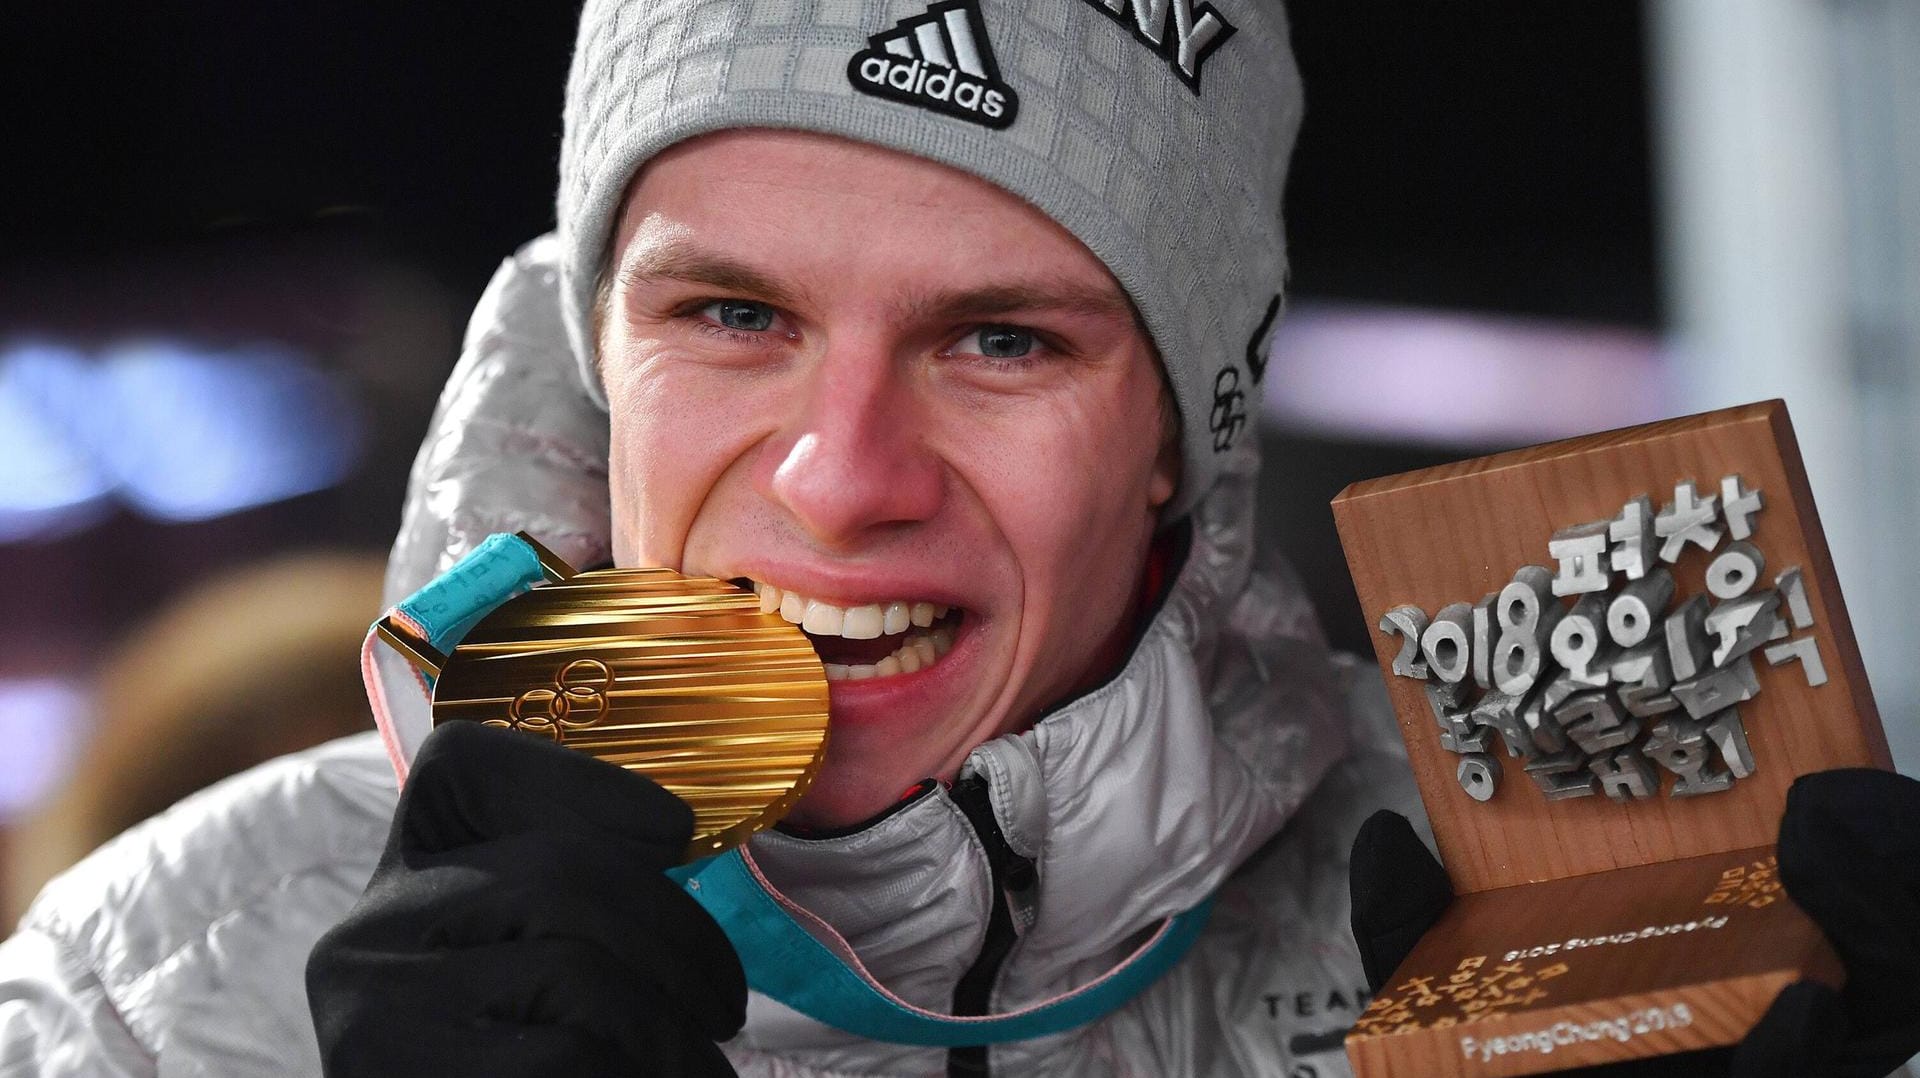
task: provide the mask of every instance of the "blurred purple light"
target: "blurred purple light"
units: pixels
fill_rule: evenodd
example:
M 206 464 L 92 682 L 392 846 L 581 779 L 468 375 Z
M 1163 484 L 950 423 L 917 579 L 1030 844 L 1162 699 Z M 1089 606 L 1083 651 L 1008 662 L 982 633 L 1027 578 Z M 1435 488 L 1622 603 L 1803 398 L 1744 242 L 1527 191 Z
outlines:
M 113 493 L 147 516 L 168 521 L 200 520 L 322 489 L 346 477 L 359 454 L 363 424 L 358 406 L 336 379 L 286 348 L 271 343 L 214 353 L 177 341 L 151 340 L 118 345 L 96 359 L 53 344 L 24 344 L 0 351 L 0 541 L 50 538 L 82 527 L 104 512 Z
M 1264 407 L 1276 426 L 1391 441 L 1460 445 L 1501 445 L 1537 442 L 1650 421 L 1671 414 L 1658 337 L 1638 330 L 1449 312 L 1302 303 L 1295 306 L 1277 328 L 1263 385 Z
M 0 679 L 0 743 L 7 746 L 6 754 L 0 754 L 0 822 L 32 807 L 68 774 L 89 722 L 86 697 L 76 685 L 58 679 L 38 678 L 34 679 Z

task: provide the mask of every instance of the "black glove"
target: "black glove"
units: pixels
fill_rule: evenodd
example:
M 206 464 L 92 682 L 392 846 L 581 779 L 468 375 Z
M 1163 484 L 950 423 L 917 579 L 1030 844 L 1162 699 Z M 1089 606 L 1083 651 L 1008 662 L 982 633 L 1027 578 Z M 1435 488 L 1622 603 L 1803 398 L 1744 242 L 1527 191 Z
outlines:
M 1891 772 L 1850 768 L 1804 775 L 1790 787 L 1777 850 L 1781 880 L 1791 898 L 1818 924 L 1845 964 L 1848 982 L 1841 993 L 1808 981 L 1786 986 L 1754 1029 L 1737 1046 L 1566 1072 L 1586 1076 L 1729 1075 L 1735 1078 L 1882 1078 L 1920 1051 L 1920 869 L 1920 783 Z M 1369 988 L 1376 992 L 1454 897 L 1448 876 L 1402 816 L 1383 810 L 1367 819 L 1355 841 L 1350 862 L 1352 925 Z
M 370 1076 L 733 1075 L 716 1042 L 733 1036 L 744 1023 L 747 990 L 739 960 L 719 925 L 662 871 L 676 863 L 691 838 L 692 813 L 682 801 L 640 776 L 532 736 L 460 722 L 439 726 L 423 743 L 401 798 L 387 847 L 367 889 L 346 919 L 320 939 L 308 960 L 306 987 L 328 1078 Z

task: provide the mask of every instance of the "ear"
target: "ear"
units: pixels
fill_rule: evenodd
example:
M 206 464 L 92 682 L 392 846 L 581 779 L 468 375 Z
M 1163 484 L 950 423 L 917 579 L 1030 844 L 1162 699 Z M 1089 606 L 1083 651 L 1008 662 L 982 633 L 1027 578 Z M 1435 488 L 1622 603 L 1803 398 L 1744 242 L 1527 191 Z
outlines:
M 1183 464 L 1182 445 L 1178 430 L 1178 422 L 1176 418 L 1163 423 L 1163 436 L 1149 479 L 1148 495 L 1150 507 L 1157 511 L 1169 502 L 1178 486 Z

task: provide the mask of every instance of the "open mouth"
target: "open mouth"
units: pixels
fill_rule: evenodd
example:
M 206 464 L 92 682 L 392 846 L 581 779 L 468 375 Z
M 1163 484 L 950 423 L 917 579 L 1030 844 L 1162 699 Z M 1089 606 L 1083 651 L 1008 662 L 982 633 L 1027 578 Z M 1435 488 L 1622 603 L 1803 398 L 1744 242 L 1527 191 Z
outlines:
M 751 581 L 763 613 L 775 612 L 804 631 L 821 657 L 829 681 L 865 679 L 915 673 L 937 664 L 949 651 L 965 614 L 961 609 L 925 601 L 905 600 L 845 607 L 827 603 L 768 584 Z

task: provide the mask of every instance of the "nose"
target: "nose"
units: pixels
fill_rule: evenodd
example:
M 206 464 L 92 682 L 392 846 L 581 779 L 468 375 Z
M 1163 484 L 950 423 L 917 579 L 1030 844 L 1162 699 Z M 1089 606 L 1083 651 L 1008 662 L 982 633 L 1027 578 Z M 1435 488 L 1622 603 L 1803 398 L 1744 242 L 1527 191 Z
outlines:
M 790 420 L 768 454 L 774 465 L 765 483 L 766 494 L 782 507 L 824 547 L 845 549 L 871 537 L 874 530 L 926 521 L 938 512 L 943 498 L 944 468 L 928 442 L 927 416 L 909 375 L 880 342 L 849 342 L 831 352 L 807 371 Z

